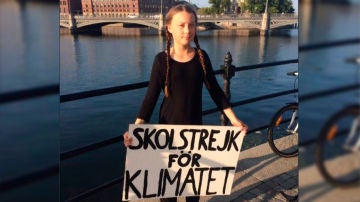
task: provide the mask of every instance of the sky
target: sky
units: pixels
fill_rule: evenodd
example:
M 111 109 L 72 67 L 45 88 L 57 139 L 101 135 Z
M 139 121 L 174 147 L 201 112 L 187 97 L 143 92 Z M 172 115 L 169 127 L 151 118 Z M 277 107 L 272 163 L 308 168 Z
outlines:
M 190 2 L 195 4 L 199 7 L 201 8 L 202 7 L 210 7 L 210 4 L 208 2 L 210 1 L 206 0 L 190 0 Z M 293 6 L 295 10 L 295 13 L 298 13 L 298 0 L 292 0 L 293 2 Z

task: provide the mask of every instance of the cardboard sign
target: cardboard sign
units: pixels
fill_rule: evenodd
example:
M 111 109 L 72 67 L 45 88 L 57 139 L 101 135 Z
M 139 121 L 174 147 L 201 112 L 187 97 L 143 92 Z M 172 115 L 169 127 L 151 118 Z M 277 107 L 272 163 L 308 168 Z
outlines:
M 236 167 L 244 136 L 237 127 L 226 126 L 170 125 L 131 124 L 129 127 L 129 134 L 133 139 L 132 144 L 127 149 L 122 200 L 133 200 L 147 198 L 161 198 L 187 196 L 202 195 L 230 195 Z

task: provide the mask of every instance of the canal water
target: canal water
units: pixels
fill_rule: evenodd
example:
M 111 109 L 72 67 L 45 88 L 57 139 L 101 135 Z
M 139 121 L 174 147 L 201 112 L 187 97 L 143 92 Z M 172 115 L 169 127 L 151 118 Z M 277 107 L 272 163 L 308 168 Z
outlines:
M 140 30 L 132 27 L 133 35 L 127 36 L 73 35 L 67 34 L 60 35 L 60 95 L 122 85 L 145 81 L 149 79 L 154 56 L 165 48 L 165 42 L 164 36 L 139 34 Z M 137 111 L 141 104 L 146 89 L 137 90 L 63 103 L 61 105 L 61 150 L 63 151 L 103 139 L 119 135 L 126 130 L 127 125 L 135 120 Z M 217 71 L 224 63 L 224 59 L 227 52 L 231 53 L 234 65 L 238 67 L 248 65 L 292 59 L 297 59 L 298 29 L 290 29 L 278 31 L 268 38 L 259 36 L 239 36 L 231 30 L 210 30 L 198 33 L 201 47 L 207 51 L 212 61 L 213 69 Z M 271 68 L 248 71 L 237 73 L 231 81 L 231 92 L 233 102 L 293 88 L 294 78 L 287 76 L 285 72 L 297 70 L 297 64 L 291 64 Z M 251 128 L 267 124 L 275 109 L 294 99 L 295 98 L 283 97 L 242 106 L 236 108 L 238 116 L 246 122 Z M 219 113 L 205 116 L 204 124 L 219 124 Z M 215 107 L 205 88 L 204 90 L 204 110 Z M 156 124 L 157 118 L 157 111 L 156 109 L 151 122 Z M 223 81 L 220 74 L 217 78 L 221 86 Z
M 59 83 L 59 54 L 58 1 L 2 0 L 0 6 L 0 93 L 29 89 L 46 85 L 55 85 Z M 58 94 L 54 94 L 35 98 L 0 104 L 0 183 L 59 164 L 59 99 Z M 13 201 L 57 201 L 59 197 L 59 176 L 55 173 L 50 176 L 26 185 L 7 191 L 0 188 L 0 201 L 4 202 Z M 34 178 L 39 179 L 35 174 Z

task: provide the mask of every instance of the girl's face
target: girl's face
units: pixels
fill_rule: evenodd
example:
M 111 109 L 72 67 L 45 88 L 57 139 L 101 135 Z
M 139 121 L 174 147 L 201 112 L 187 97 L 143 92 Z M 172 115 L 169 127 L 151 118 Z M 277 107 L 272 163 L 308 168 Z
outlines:
M 195 18 L 192 13 L 189 13 L 185 11 L 183 11 L 176 13 L 172 18 L 171 22 L 168 26 L 168 30 L 172 35 L 174 40 L 174 44 L 177 45 L 185 46 L 189 46 L 190 44 L 194 39 L 195 34 L 196 30 Z

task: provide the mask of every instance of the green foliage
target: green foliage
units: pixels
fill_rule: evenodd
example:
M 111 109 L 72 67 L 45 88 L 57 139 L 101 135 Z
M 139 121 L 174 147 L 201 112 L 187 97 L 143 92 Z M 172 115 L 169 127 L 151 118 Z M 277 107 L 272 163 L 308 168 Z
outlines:
M 209 0 L 209 4 L 211 4 L 211 7 L 215 13 L 220 13 L 221 0 Z
M 221 10 L 224 12 L 228 12 L 230 10 L 231 6 L 231 0 L 225 0 L 221 1 Z
M 198 14 L 201 15 L 215 14 L 216 12 L 217 11 L 213 9 L 215 8 L 203 7 L 205 8 L 201 8 L 198 10 L 197 11 Z
M 229 11 L 229 10 L 231 6 L 231 0 L 209 0 L 209 4 L 211 4 L 211 8 L 213 9 L 212 11 L 217 14 L 224 13 L 228 11 Z
M 295 9 L 293 7 L 292 1 L 290 0 L 268 0 L 268 12 L 271 13 L 294 13 Z M 264 13 L 265 10 L 266 0 L 245 0 L 245 2 L 240 5 L 242 12 L 257 13 Z

